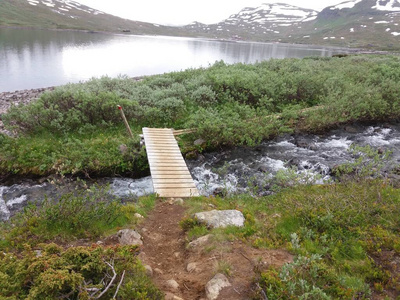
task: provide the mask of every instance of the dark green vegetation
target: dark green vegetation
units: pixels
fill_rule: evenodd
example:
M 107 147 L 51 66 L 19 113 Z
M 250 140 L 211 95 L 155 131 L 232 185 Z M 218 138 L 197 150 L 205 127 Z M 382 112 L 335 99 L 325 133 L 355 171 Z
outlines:
M 400 280 L 398 259 L 400 255 L 400 247 L 399 228 L 400 190 L 381 180 L 360 180 L 322 186 L 304 185 L 285 189 L 272 196 L 257 198 L 247 195 L 234 196 L 223 198 L 201 198 L 189 200 L 193 211 L 207 210 L 210 204 L 219 209 L 240 209 L 246 217 L 246 224 L 242 229 L 232 228 L 214 230 L 210 233 L 230 239 L 240 239 L 258 248 L 285 248 L 295 255 L 294 261 L 279 269 L 254 266 L 259 276 L 254 279 L 255 285 L 253 299 L 265 299 L 263 292 L 270 299 L 371 299 L 396 299 L 400 294 Z M 198 225 L 194 219 L 187 219 L 180 223 L 188 233 L 188 237 L 193 239 L 211 232 L 206 227 Z M 236 276 L 233 269 L 230 276 Z
M 185 151 L 203 151 L 208 149 L 245 144 L 253 145 L 284 132 L 302 131 L 323 131 L 343 123 L 358 121 L 398 120 L 400 111 L 400 59 L 392 56 L 352 56 L 341 58 L 317 58 L 274 60 L 252 65 L 226 65 L 220 62 L 206 69 L 191 70 L 144 78 L 140 83 L 127 78 L 108 78 L 94 79 L 86 83 L 67 85 L 45 94 L 37 101 L 21 107 L 14 107 L 2 118 L 17 135 L 13 138 L 0 134 L 0 170 L 3 175 L 25 175 L 70 174 L 89 176 L 131 173 L 137 175 L 147 170 L 145 153 L 137 147 L 139 139 L 129 140 L 121 123 L 116 104 L 122 105 L 136 136 L 144 126 L 163 126 L 177 128 L 196 128 L 196 132 L 183 137 L 180 142 Z M 293 174 L 280 174 L 274 196 L 256 198 L 249 194 L 223 198 L 201 197 L 187 201 L 193 211 L 208 209 L 210 204 L 221 209 L 240 209 L 246 217 L 245 227 L 240 229 L 229 228 L 213 232 L 229 239 L 239 239 L 258 248 L 284 248 L 295 254 L 295 261 L 278 269 L 256 267 L 254 299 L 302 299 L 342 299 L 395 298 L 400 295 L 399 276 L 400 239 L 399 234 L 400 190 L 382 179 L 370 179 L 371 170 L 377 171 L 386 155 L 371 149 L 362 149 L 355 147 L 353 151 L 364 152 L 364 158 L 337 168 L 340 183 L 316 186 L 308 185 L 288 187 Z M 136 258 L 137 249 L 133 247 L 79 245 L 84 238 L 89 243 L 116 232 L 118 228 L 134 226 L 133 212 L 145 213 L 151 207 L 155 197 L 142 198 L 137 204 L 122 205 L 106 196 L 105 191 L 94 188 L 82 193 L 76 191 L 65 195 L 55 202 L 48 201 L 39 207 L 31 206 L 0 227 L 0 297 L 7 299 L 53 299 L 57 298 L 88 299 L 99 296 L 105 290 L 104 299 L 110 299 L 117 291 L 118 282 L 123 282 L 117 296 L 122 299 L 158 299 L 162 297 L 149 281 Z M 209 230 L 189 218 L 181 222 L 190 239 L 206 234 Z M 190 145 L 200 136 L 207 140 L 204 150 Z M 219 269 L 232 277 L 235 271 L 228 265 L 220 264 Z M 119 146 L 123 142 L 129 149 L 121 152 Z
M 163 299 L 162 293 L 155 288 L 137 257 L 139 251 L 136 246 L 96 245 L 96 241 L 116 232 L 118 228 L 134 226 L 137 220 L 132 215 L 138 211 L 144 215 L 154 206 L 155 196 L 145 197 L 138 202 L 122 205 L 110 196 L 105 188 L 93 187 L 87 190 L 68 193 L 55 202 L 48 200 L 39 207 L 30 206 L 11 220 L 0 225 L 0 299 L 112 299 L 115 294 L 120 299 Z
M 2 0 L 0 3 L 0 26 L 15 27 L 22 27 L 46 29 L 51 29 L 97 31 L 115 32 L 119 33 L 124 32 L 132 34 L 167 35 L 182 35 L 182 31 L 174 27 L 160 26 L 149 23 L 134 21 L 103 13 L 95 13 L 95 10 L 83 5 L 77 8 L 68 6 L 63 3 L 56 2 L 54 7 L 50 7 L 40 2 L 35 6 L 31 5 L 25 0 Z
M 196 69 L 148 77 L 139 82 L 124 77 L 112 79 L 107 77 L 91 80 L 85 83 L 62 86 L 51 92 L 46 93 L 37 101 L 21 107 L 13 107 L 3 118 L 6 125 L 18 134 L 14 139 L 0 134 L 0 173 L 4 175 L 25 175 L 72 174 L 89 176 L 121 174 L 139 175 L 148 170 L 144 151 L 138 149 L 138 138 L 129 141 L 116 106 L 122 105 L 135 135 L 140 133 L 142 127 L 196 128 L 196 132 L 184 137 L 181 141 L 183 151 L 204 151 L 192 146 L 192 141 L 200 137 L 207 141 L 205 148 L 209 149 L 246 144 L 253 145 L 284 132 L 303 131 L 323 131 L 343 123 L 355 121 L 376 121 L 400 118 L 400 59 L 395 56 L 351 56 L 342 58 L 319 58 L 272 60 L 252 65 L 237 64 L 228 66 L 221 61 L 206 69 Z M 120 152 L 120 144 L 128 144 L 128 150 Z

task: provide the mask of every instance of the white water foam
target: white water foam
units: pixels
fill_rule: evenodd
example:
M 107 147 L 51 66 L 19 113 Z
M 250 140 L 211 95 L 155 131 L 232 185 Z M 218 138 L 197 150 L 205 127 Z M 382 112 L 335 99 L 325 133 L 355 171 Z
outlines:
M 3 186 L 1 186 L 0 189 L 0 219 L 3 219 L 8 220 L 10 216 L 10 212 L 6 204 L 4 199 L 3 198 L 3 193 L 7 188 Z
M 154 193 L 154 191 L 151 176 L 139 179 L 121 178 L 114 178 L 112 182 L 111 187 L 110 193 L 115 196 L 120 197 L 129 197 L 131 196 L 138 197 Z

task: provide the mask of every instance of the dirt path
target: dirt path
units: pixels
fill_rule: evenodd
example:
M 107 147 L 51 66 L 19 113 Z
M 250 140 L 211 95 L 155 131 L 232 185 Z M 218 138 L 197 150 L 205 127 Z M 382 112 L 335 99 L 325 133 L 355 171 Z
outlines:
M 263 250 L 255 249 L 239 241 L 220 241 L 212 239 L 204 245 L 189 249 L 185 234 L 179 225 L 180 220 L 185 217 L 185 207 L 181 205 L 167 202 L 158 202 L 154 210 L 143 222 L 138 229 L 142 236 L 144 244 L 139 256 L 144 264 L 151 266 L 153 273 L 153 280 L 158 287 L 166 293 L 166 299 L 183 299 L 187 300 L 206 299 L 205 287 L 208 281 L 212 279 L 216 273 L 225 273 L 233 286 L 222 289 L 218 299 L 226 299 L 237 300 L 248 299 L 252 291 L 252 281 L 255 275 L 254 268 L 264 268 L 271 265 L 280 266 L 292 259 L 291 255 L 284 251 L 278 250 Z M 179 286 L 175 288 L 169 280 L 174 280 Z M 189 264 L 191 268 L 187 269 Z

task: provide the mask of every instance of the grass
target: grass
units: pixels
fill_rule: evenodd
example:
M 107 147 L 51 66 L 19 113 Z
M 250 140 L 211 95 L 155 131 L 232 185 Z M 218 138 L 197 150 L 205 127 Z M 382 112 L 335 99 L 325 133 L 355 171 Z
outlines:
M 137 203 L 121 204 L 107 193 L 107 189 L 94 186 L 85 191 L 79 190 L 62 195 L 57 201 L 46 200 L 41 206 L 30 206 L 7 222 L 0 224 L 0 299 L 54 299 L 58 298 L 79 299 L 92 299 L 104 293 L 101 299 L 111 299 L 117 291 L 117 283 L 122 282 L 118 297 L 124 299 L 164 299 L 162 294 L 146 275 L 144 268 L 136 257 L 139 252 L 136 246 L 102 246 L 94 244 L 97 240 L 115 233 L 118 229 L 135 226 L 137 221 L 133 216 L 136 211 L 145 214 L 155 206 L 155 195 L 140 198 Z M 85 244 L 84 246 L 72 246 L 71 243 L 76 245 Z M 110 277 L 115 273 L 114 282 Z M 94 243 L 87 247 L 88 241 Z
M 372 294 L 390 295 L 399 293 L 400 287 L 398 282 L 399 278 L 396 272 L 392 273 L 388 267 L 393 261 L 388 257 L 388 253 L 400 254 L 400 240 L 398 236 L 399 221 L 397 212 L 400 207 L 400 190 L 381 180 L 366 180 L 352 181 L 320 186 L 306 185 L 284 189 L 272 196 L 257 198 L 247 195 L 233 196 L 226 198 L 204 198 L 192 199 L 188 201 L 193 211 L 208 210 L 210 203 L 218 209 L 239 209 L 247 217 L 244 228 L 230 228 L 207 231 L 229 239 L 239 239 L 259 248 L 285 248 L 296 255 L 295 261 L 280 270 L 272 269 L 261 271 L 258 280 L 259 285 L 269 298 L 278 299 L 297 299 L 301 296 L 309 295 L 317 299 L 351 299 L 355 297 L 370 298 Z M 190 235 L 198 231 L 197 224 L 189 231 Z M 261 290 L 254 297 L 262 300 Z
M 57 173 L 90 176 L 125 174 L 138 176 L 148 171 L 144 151 L 138 148 L 138 136 L 142 127 L 194 128 L 196 132 L 183 136 L 179 143 L 183 152 L 198 152 L 240 145 L 254 145 L 283 133 L 290 133 L 296 131 L 321 132 L 341 124 L 358 121 L 374 122 L 398 119 L 400 111 L 400 77 L 397 71 L 400 66 L 400 58 L 393 56 L 366 56 L 361 55 L 338 58 L 316 58 L 272 60 L 251 65 L 238 64 L 230 65 L 219 62 L 208 68 L 184 71 L 148 77 L 137 83 L 126 77 L 92 79 L 85 83 L 65 85 L 42 95 L 40 99 L 25 106 L 14 107 L 2 117 L 8 128 L 18 134 L 17 138 L 10 138 L 0 134 L 0 171 L 4 176 L 29 175 L 40 176 Z M 134 141 L 129 141 L 116 108 L 118 104 L 123 106 L 135 136 Z M 206 139 L 205 144 L 200 147 L 193 146 L 193 141 L 199 138 Z M 121 144 L 129 145 L 128 153 L 123 154 L 118 149 Z

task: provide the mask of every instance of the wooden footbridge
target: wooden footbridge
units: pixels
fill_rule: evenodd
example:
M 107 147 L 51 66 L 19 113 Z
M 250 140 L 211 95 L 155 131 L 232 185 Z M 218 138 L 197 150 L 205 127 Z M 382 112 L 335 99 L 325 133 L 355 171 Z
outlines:
M 154 191 L 161 197 L 175 197 L 184 198 L 196 196 L 199 196 L 199 192 L 196 187 L 179 148 L 172 129 L 162 128 L 143 128 L 143 134 L 153 183 Z

